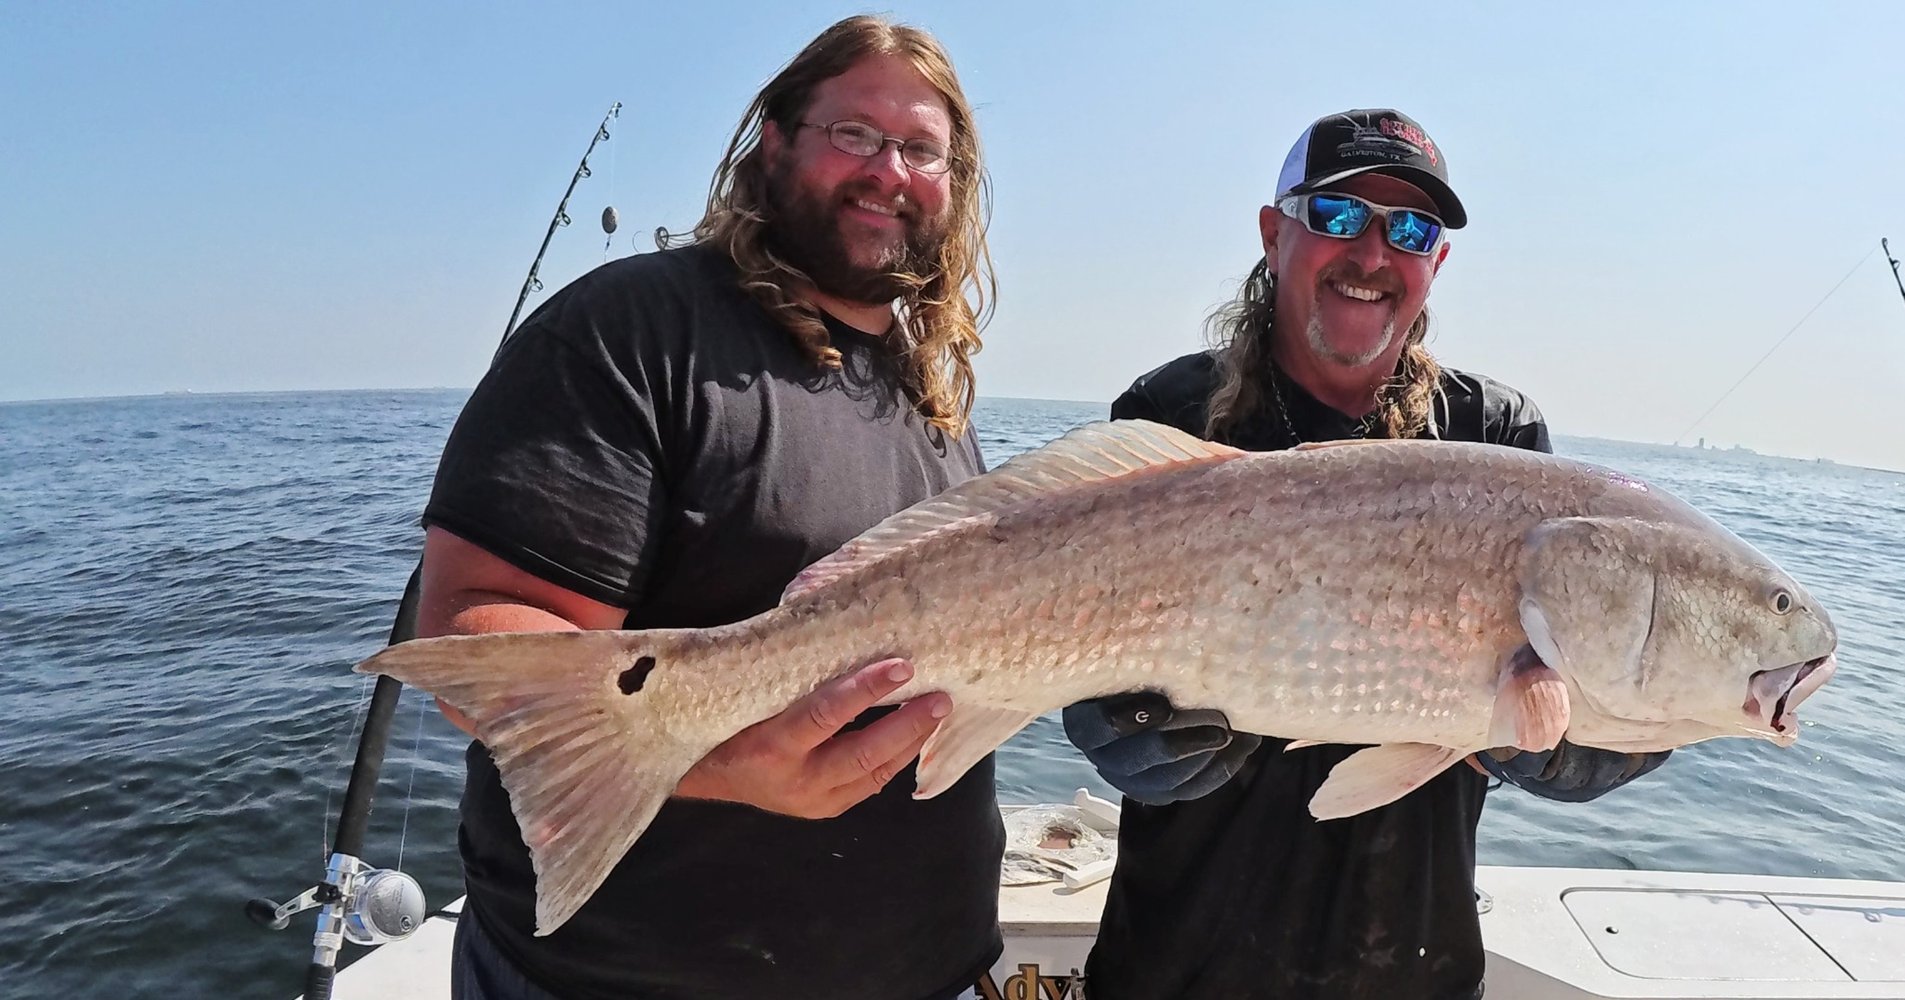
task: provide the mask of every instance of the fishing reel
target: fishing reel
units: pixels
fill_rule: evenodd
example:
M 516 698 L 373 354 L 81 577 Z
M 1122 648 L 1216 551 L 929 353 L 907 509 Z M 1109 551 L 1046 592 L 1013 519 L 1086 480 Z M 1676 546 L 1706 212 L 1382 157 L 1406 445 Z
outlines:
M 261 898 L 246 902 L 246 916 L 266 929 L 283 930 L 293 914 L 320 907 L 303 997 L 307 1000 L 330 1000 L 337 959 L 345 941 L 367 946 L 405 940 L 421 926 L 426 918 L 424 893 L 414 878 L 397 870 L 373 868 L 357 857 L 365 841 L 373 794 L 383 762 L 391 720 L 402 686 L 391 677 L 381 676 L 374 686 L 323 881 L 283 905 Z M 388 641 L 391 645 L 414 637 L 421 590 L 421 560 L 406 585 Z
M 370 946 L 404 940 L 412 935 L 426 918 L 425 896 L 417 880 L 405 873 L 392 869 L 373 868 L 357 858 L 342 854 L 333 854 L 324 881 L 282 905 L 259 897 L 246 902 L 245 913 L 255 923 L 270 930 L 286 930 L 291 916 L 312 908 L 325 907 L 319 918 L 318 936 L 337 935 L 355 944 Z

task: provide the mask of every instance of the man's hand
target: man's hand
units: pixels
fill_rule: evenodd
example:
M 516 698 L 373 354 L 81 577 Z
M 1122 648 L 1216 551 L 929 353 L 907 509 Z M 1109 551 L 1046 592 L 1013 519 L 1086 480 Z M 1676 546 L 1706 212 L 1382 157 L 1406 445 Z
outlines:
M 1179 709 L 1160 693 L 1137 692 L 1078 703 L 1063 710 L 1063 719 L 1068 739 L 1081 750 L 1109 784 L 1136 801 L 1156 806 L 1201 797 L 1227 782 L 1262 741 L 1257 735 L 1232 731 L 1223 712 L 1209 709 Z
M 1573 744 L 1564 740 L 1552 750 L 1540 752 L 1522 751 L 1511 748 L 1482 752 L 1470 758 L 1471 762 L 1486 773 L 1542 797 L 1561 801 L 1582 802 L 1597 798 L 1609 791 L 1649 772 L 1664 763 L 1672 751 L 1630 754 Z
M 907 661 L 895 659 L 875 663 L 824 685 L 775 716 L 747 728 L 714 749 L 686 774 L 676 789 L 677 796 L 740 802 L 779 814 L 813 819 L 835 817 L 877 792 L 909 764 L 952 707 L 950 696 L 936 692 L 911 700 L 865 728 L 844 734 L 840 730 L 912 678 L 913 670 Z

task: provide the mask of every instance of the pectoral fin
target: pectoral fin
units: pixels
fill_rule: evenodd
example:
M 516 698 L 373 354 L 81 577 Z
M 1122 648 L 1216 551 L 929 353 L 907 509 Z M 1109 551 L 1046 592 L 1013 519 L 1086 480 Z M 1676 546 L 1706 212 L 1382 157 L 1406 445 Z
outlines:
M 1310 813 L 1321 820 L 1347 817 L 1394 802 L 1427 782 L 1464 757 L 1467 751 L 1425 744 L 1399 743 L 1373 747 L 1357 752 L 1335 766 L 1311 800 Z
M 1511 654 L 1502 667 L 1490 730 L 1491 745 L 1510 746 L 1529 751 L 1552 750 L 1565 735 L 1570 721 L 1570 704 L 1565 681 L 1557 671 L 1545 664 L 1530 645 L 1524 644 Z

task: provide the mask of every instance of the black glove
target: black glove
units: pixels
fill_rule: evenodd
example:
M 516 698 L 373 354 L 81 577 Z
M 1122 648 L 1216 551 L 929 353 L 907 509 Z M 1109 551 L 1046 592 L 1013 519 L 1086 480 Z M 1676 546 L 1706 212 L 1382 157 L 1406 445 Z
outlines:
M 1142 692 L 1077 703 L 1063 710 L 1063 719 L 1068 739 L 1082 751 L 1107 782 L 1132 799 L 1148 804 L 1158 805 L 1198 798 L 1223 785 L 1262 742 L 1258 735 L 1232 731 L 1223 712 L 1209 709 L 1178 710 L 1162 694 Z
M 1477 754 L 1476 758 L 1488 772 L 1503 781 L 1549 799 L 1572 802 L 1588 801 L 1655 769 L 1667 759 L 1671 751 L 1631 754 L 1572 744 L 1564 740 L 1551 751 L 1493 750 Z

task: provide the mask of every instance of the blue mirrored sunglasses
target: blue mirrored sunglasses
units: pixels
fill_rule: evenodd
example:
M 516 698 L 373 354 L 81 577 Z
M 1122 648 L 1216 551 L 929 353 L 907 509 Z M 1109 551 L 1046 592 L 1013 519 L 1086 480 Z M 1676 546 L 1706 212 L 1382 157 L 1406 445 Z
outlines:
M 1320 235 L 1351 240 L 1361 235 L 1375 217 L 1380 216 L 1385 220 L 1384 238 L 1392 246 L 1410 254 L 1427 255 L 1433 252 L 1443 236 L 1444 224 L 1436 215 L 1416 209 L 1379 205 L 1349 194 L 1321 192 L 1286 197 L 1277 204 L 1284 215 L 1302 222 L 1308 231 Z

